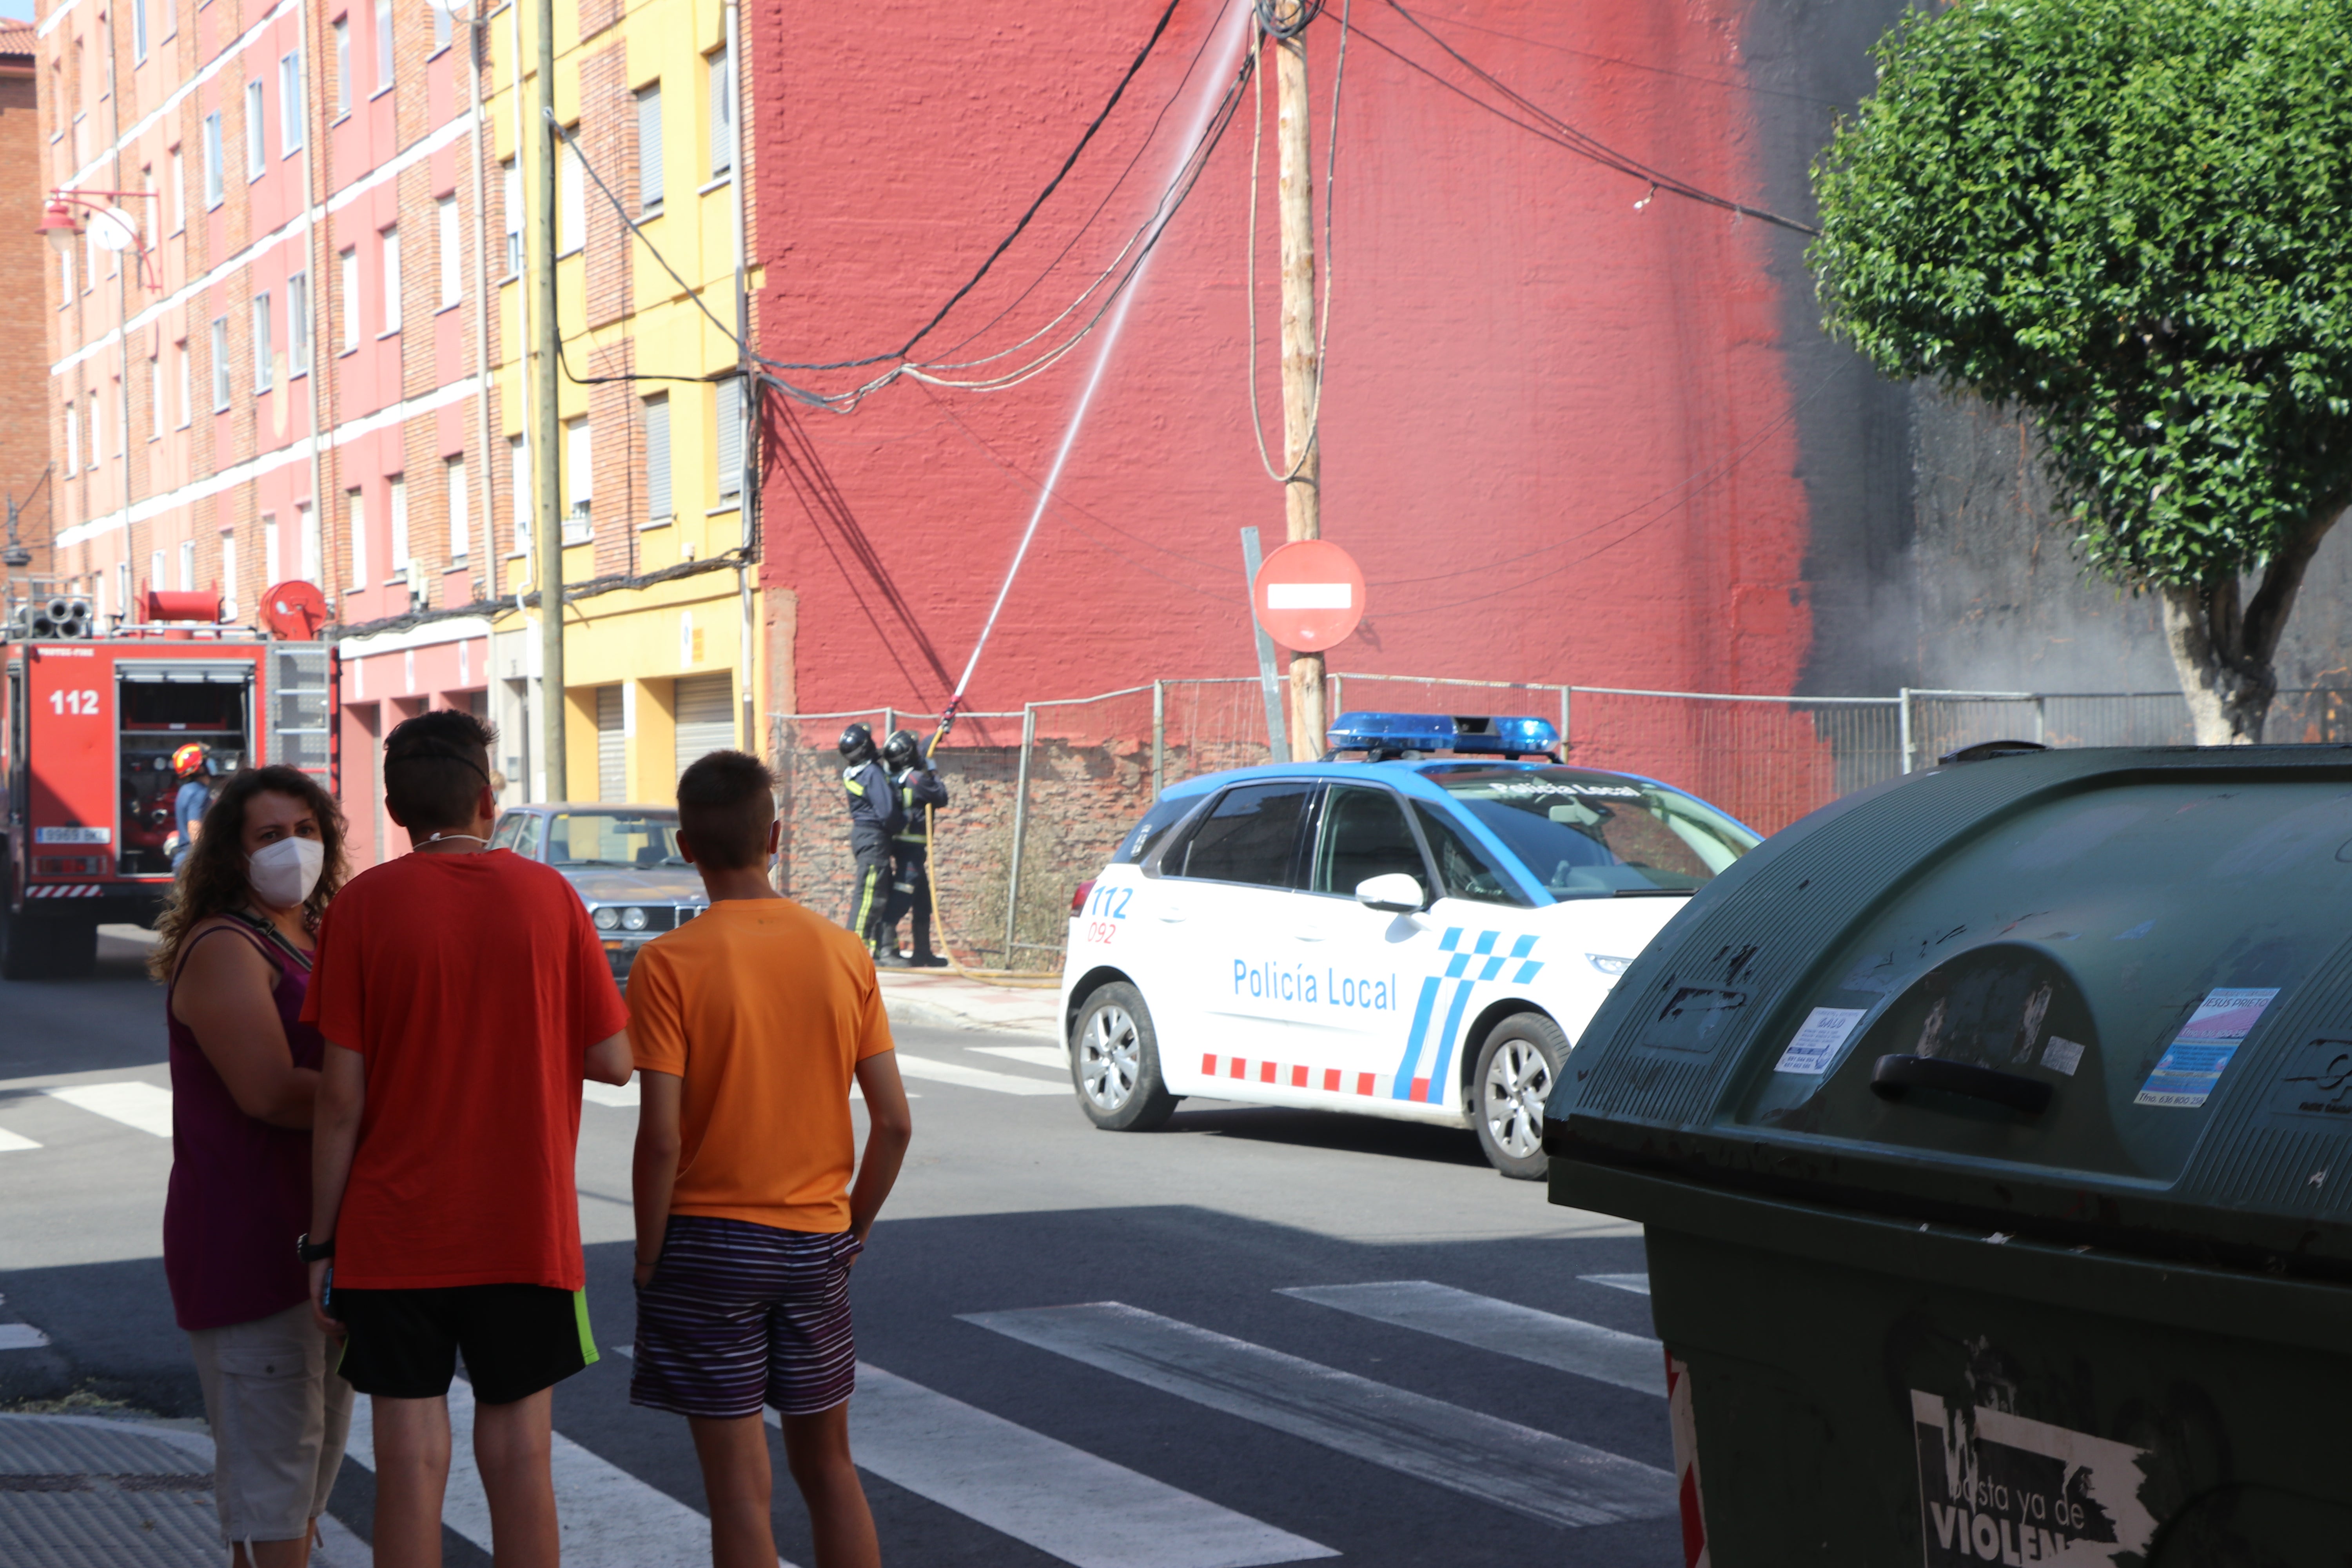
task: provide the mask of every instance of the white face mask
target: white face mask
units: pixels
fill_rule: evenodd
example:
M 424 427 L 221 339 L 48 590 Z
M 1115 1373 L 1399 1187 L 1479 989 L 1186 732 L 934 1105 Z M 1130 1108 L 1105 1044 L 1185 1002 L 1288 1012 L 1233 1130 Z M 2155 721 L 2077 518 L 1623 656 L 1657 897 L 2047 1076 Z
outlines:
M 324 845 L 318 839 L 295 837 L 271 843 L 248 858 L 248 881 L 256 899 L 275 909 L 291 909 L 301 905 L 312 892 L 323 870 Z

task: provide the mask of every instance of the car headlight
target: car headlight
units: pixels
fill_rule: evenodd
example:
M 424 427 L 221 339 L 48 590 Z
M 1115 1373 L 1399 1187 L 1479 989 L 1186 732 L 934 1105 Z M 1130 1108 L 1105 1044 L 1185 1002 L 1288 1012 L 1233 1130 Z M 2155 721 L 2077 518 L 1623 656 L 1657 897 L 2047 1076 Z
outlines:
M 619 911 L 610 907 L 599 907 L 592 912 L 592 921 L 597 929 L 608 931 L 615 929 L 619 922 Z
M 1587 953 L 1588 962 L 1599 972 L 1612 976 L 1620 975 L 1625 971 L 1632 962 L 1631 958 L 1591 953 Z
M 621 914 L 621 924 L 623 929 L 633 931 L 644 930 L 647 923 L 647 913 L 643 908 L 630 907 Z

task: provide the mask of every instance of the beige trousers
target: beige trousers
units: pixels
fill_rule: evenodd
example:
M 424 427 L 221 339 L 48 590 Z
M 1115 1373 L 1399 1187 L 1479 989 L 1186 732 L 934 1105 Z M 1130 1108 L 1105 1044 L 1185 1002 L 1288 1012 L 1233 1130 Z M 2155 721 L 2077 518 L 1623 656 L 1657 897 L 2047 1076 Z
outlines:
M 333 1370 L 341 1347 L 318 1329 L 306 1302 L 268 1318 L 189 1334 L 215 1449 L 215 1496 L 225 1542 L 299 1540 L 310 1533 L 310 1521 L 323 1512 L 341 1462 L 352 1409 L 354 1392 Z

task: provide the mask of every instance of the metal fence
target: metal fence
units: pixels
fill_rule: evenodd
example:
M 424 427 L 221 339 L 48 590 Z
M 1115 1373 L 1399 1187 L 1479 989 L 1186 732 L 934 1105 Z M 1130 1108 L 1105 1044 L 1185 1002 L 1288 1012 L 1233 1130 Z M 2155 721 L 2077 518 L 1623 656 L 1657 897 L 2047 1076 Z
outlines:
M 2063 694 L 1906 690 L 1884 698 L 1765 697 L 1336 673 L 1328 678 L 1328 712 L 1361 709 L 1458 714 L 1532 713 L 1559 723 L 1569 763 L 1651 775 L 1701 795 L 1768 834 L 1846 793 L 1884 781 L 1980 741 L 2020 738 L 2056 746 L 2190 744 L 2188 705 L 2179 693 Z M 935 824 L 932 860 L 947 942 L 966 963 L 1043 971 L 1057 966 L 1073 888 L 1102 867 L 1122 835 L 1166 787 L 1191 776 L 1271 761 L 1265 700 L 1257 678 L 1160 681 L 1089 697 L 1034 701 L 1015 711 L 966 712 L 934 757 L 952 798 Z M 771 715 L 770 748 L 782 789 L 783 891 L 836 918 L 845 918 L 852 876 L 837 738 L 849 722 L 930 732 L 933 715 L 884 710 Z M 2352 738 L 2352 691 L 2317 689 L 2280 692 L 2268 729 L 2274 741 L 2336 742 Z

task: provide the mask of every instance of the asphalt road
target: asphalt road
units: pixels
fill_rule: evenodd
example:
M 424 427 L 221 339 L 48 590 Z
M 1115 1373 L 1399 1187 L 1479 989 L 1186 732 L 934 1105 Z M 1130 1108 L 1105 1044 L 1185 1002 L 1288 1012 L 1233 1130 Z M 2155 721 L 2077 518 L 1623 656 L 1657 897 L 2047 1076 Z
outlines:
M 916 1100 L 916 1143 L 900 1187 L 853 1276 L 862 1373 L 853 1431 L 888 1557 L 902 1563 L 1192 1568 L 1337 1557 L 1369 1564 L 1678 1563 L 1668 1429 L 1637 1235 L 1616 1223 L 1549 1206 L 1540 1187 L 1498 1179 L 1465 1134 L 1331 1115 L 1188 1102 L 1165 1131 L 1114 1136 L 1090 1128 L 1033 1037 L 908 1026 L 898 1032 Z M 0 1351 L 0 1404 L 85 1389 L 168 1417 L 201 1415 L 197 1386 L 164 1289 L 158 1237 L 170 1156 L 160 1002 L 131 946 L 108 941 L 97 979 L 1 986 L 0 1344 L 46 1334 L 48 1344 Z M 700 1489 L 684 1422 L 629 1405 L 628 1106 L 585 1106 L 579 1167 L 593 1322 L 605 1359 L 557 1391 L 559 1490 L 573 1565 L 706 1563 Z M 462 1486 L 453 1488 L 447 1561 L 488 1564 L 483 1517 Z M 791 1563 L 811 1562 L 806 1518 L 780 1468 L 778 1546 Z M 333 1512 L 364 1538 L 373 1481 L 358 1460 L 346 1465 Z

